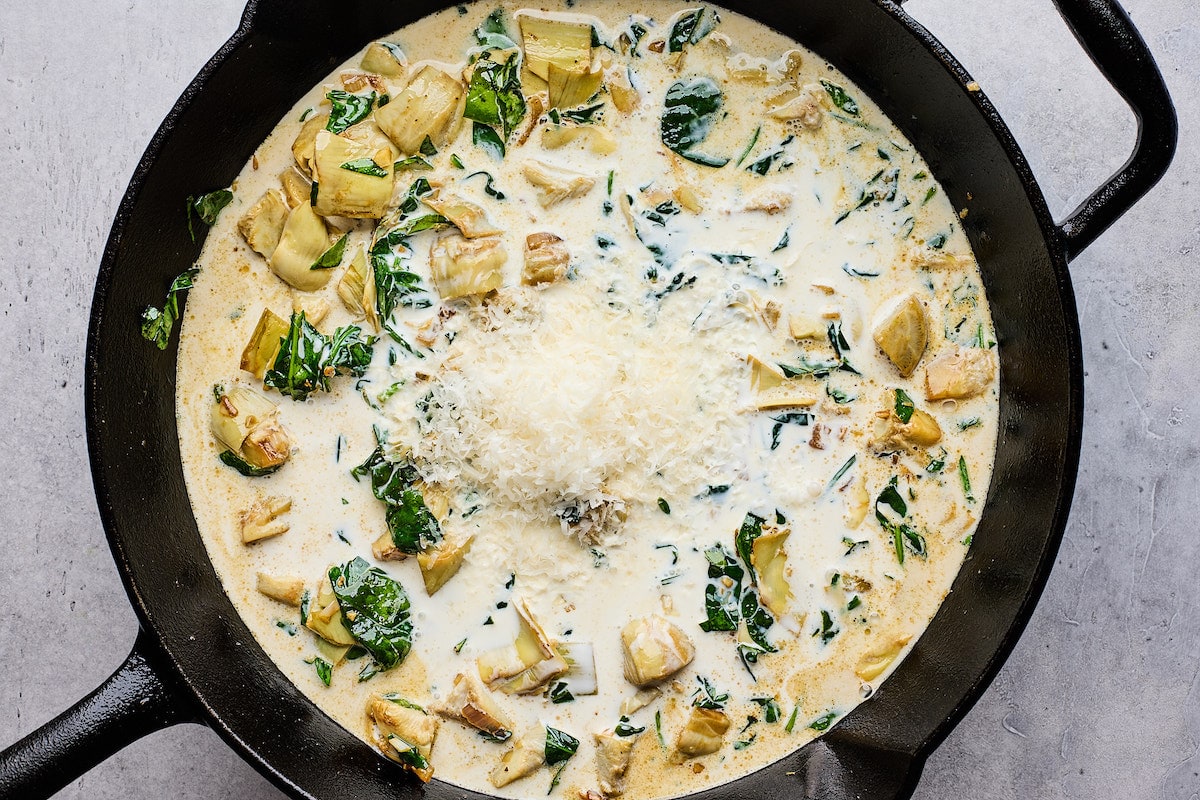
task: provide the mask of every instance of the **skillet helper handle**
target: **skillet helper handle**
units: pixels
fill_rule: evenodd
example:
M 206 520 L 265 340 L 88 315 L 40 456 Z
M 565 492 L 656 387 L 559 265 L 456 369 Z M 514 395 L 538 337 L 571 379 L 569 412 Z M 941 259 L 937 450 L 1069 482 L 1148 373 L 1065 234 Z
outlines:
M 1137 139 L 1133 152 L 1124 165 L 1059 224 L 1060 239 L 1069 260 L 1077 256 L 1156 184 L 1166 171 L 1175 153 L 1178 134 L 1178 123 L 1175 110 L 1160 72 L 1145 42 L 1125 11 L 1115 0 L 1054 0 L 1059 12 L 1080 44 L 1097 67 L 1134 113 L 1138 125 Z
M 99 763 L 139 738 L 171 725 L 196 719 L 183 695 L 164 679 L 166 669 L 158 663 L 157 646 L 140 630 L 130 654 L 120 667 L 96 690 L 57 717 L 0 753 L 0 797 L 27 800 L 48 798 Z

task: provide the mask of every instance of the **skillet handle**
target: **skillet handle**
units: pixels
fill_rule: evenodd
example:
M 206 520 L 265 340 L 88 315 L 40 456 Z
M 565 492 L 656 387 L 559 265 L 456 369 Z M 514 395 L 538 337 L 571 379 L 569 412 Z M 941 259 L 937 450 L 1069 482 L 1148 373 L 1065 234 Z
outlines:
M 1175 153 L 1178 131 L 1176 113 L 1160 72 L 1145 42 L 1122 7 L 1114 0 L 1054 0 L 1059 12 L 1084 50 L 1134 113 L 1138 126 L 1137 140 L 1132 154 L 1123 166 L 1058 225 L 1061 242 L 1069 260 L 1077 256 L 1156 184 L 1166 171 Z
M 169 668 L 162 663 L 157 646 L 140 630 L 130 654 L 120 667 L 96 690 L 57 717 L 0 753 L 0 797 L 27 800 L 48 798 L 99 763 L 139 738 L 166 727 L 185 721 L 197 721 L 190 702 L 167 678 Z

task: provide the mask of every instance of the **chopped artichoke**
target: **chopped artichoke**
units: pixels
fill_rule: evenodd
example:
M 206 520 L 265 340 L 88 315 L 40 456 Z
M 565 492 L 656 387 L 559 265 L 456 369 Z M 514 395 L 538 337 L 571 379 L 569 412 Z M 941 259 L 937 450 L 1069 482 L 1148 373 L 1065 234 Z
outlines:
M 310 607 L 305 625 L 329 643 L 340 646 L 351 646 L 357 643 L 346 627 L 340 606 L 326 576 L 323 580 L 315 602 Z
M 323 287 L 330 277 L 332 270 L 311 268 L 332 245 L 325 223 L 309 203 L 303 203 L 291 211 L 279 243 L 273 253 L 269 263 L 271 270 L 280 278 L 301 291 L 314 291 Z
M 581 173 L 565 168 L 531 160 L 522 165 L 523 174 L 538 192 L 538 199 L 543 208 L 548 208 L 566 199 L 581 197 L 589 192 L 595 184 L 595 179 Z
M 400 702 L 381 695 L 372 695 L 368 702 L 367 711 L 376 728 L 378 735 L 376 740 L 384 754 L 398 762 L 424 782 L 428 782 L 434 772 L 430 759 L 439 724 L 438 718 L 412 703 Z M 413 750 L 420 756 L 413 758 Z
M 781 371 L 752 355 L 747 355 L 746 359 L 750 366 L 750 381 L 751 389 L 757 393 L 764 393 L 786 385 L 787 379 Z
M 697 189 L 686 185 L 675 188 L 672 193 L 674 198 L 684 209 L 697 214 L 701 213 L 704 209 L 703 198 Z
M 806 130 L 817 130 L 823 125 L 825 115 L 824 111 L 827 94 L 819 84 L 807 84 L 795 95 L 768 111 L 768 116 L 786 122 L 793 122 Z
M 272 415 L 254 427 L 243 442 L 241 452 L 236 454 L 253 467 L 264 469 L 281 465 L 291 456 L 291 442 L 289 434 L 276 417 Z
M 975 348 L 956 348 L 928 362 L 926 369 L 926 399 L 932 400 L 969 398 L 982 393 L 994 377 L 994 362 L 990 350 Z
M 442 235 L 431 246 L 431 270 L 433 282 L 442 298 L 451 299 L 487 293 L 500 287 L 503 281 L 502 268 L 508 258 L 500 237 L 469 239 L 453 232 Z
M 360 63 L 361 68 L 365 71 L 388 77 L 403 78 L 407 73 L 407 63 L 404 55 L 399 46 L 389 42 L 373 42 L 366 50 Z
M 542 134 L 541 141 L 543 148 L 549 150 L 562 148 L 568 144 L 577 140 L 583 140 L 591 152 L 601 155 L 609 155 L 616 152 L 618 145 L 616 139 L 608 129 L 597 125 L 560 125 L 545 128 Z
M 614 104 L 621 113 L 628 113 L 636 109 L 640 102 L 640 94 L 637 89 L 633 87 L 627 66 L 616 65 L 606 70 L 604 76 L 605 82 Z
M 545 763 L 546 729 L 544 725 L 538 724 L 523 733 L 514 743 L 513 747 L 501 757 L 501 761 L 491 773 L 489 779 L 494 787 L 500 788 L 534 773 Z
M 294 208 L 302 203 L 310 203 L 312 193 L 311 182 L 296 166 L 290 166 L 279 175 L 284 195 L 289 209 Z
M 330 310 L 330 304 L 324 297 L 293 297 L 293 314 L 304 313 L 307 321 L 314 326 L 319 325 L 327 316 Z
M 596 695 L 598 691 L 598 684 L 594 656 L 594 648 L 591 643 L 581 642 L 558 644 L 558 650 L 563 659 L 568 665 L 568 669 L 562 677 L 572 694 L 578 696 Z
M 268 308 L 264 308 L 259 320 L 241 356 L 239 368 L 253 374 L 260 381 L 267 370 L 273 363 L 281 346 L 281 340 L 289 334 L 289 322 L 281 318 Z
M 793 314 L 788 317 L 789 334 L 794 340 L 811 339 L 818 339 L 825 335 L 826 329 L 819 321 L 807 315 Z
M 211 411 L 210 422 L 212 433 L 222 445 L 240 456 L 244 442 L 251 432 L 258 426 L 276 415 L 279 406 L 255 390 L 244 387 L 235 387 L 216 401 Z
M 542 80 L 550 81 L 550 65 L 566 72 L 582 72 L 590 67 L 592 60 L 592 28 L 587 23 L 550 17 L 540 14 L 526 12 L 517 15 L 524 49 L 524 62 L 527 69 Z
M 356 316 L 365 317 L 367 322 L 377 331 L 381 328 L 377 310 L 377 290 L 373 268 L 368 261 L 363 248 L 360 247 L 352 258 L 337 285 L 337 293 L 347 310 Z
M 676 757 L 684 760 L 717 752 L 723 744 L 723 737 L 730 726 L 729 718 L 721 711 L 693 706 L 687 723 L 680 733 L 675 746 Z
M 417 554 L 417 559 L 428 596 L 432 596 L 458 572 L 473 542 L 473 535 L 456 541 L 444 539 L 436 545 Z
M 277 497 L 272 496 L 257 499 L 246 509 L 239 514 L 242 543 L 248 544 L 283 534 L 290 529 L 290 524 L 278 518 L 291 509 L 292 502 L 290 497 Z
M 259 571 L 256 576 L 257 582 L 256 589 L 262 594 L 287 605 L 299 607 L 301 603 L 306 582 L 301 578 L 293 576 L 274 576 L 266 572 Z
M 522 275 L 522 283 L 526 285 L 537 285 L 556 282 L 566 277 L 570 254 L 563 240 L 556 235 L 546 232 L 529 234 L 526 238 L 524 268 Z
M 883 648 L 864 655 L 860 660 L 856 668 L 856 673 L 863 681 L 870 681 L 879 677 L 893 662 L 910 639 L 907 635 L 895 640 L 890 644 Z
M 408 558 L 408 553 L 398 547 L 395 543 L 390 532 L 385 532 L 376 539 L 372 544 L 372 554 L 375 559 L 381 561 L 402 561 Z
M 313 160 L 315 148 L 315 141 L 318 133 L 326 128 L 330 115 L 326 113 L 312 116 L 304 123 L 292 146 L 292 152 L 297 165 L 303 174 L 310 177 L 313 175 Z
M 783 547 L 791 533 L 789 529 L 764 530 L 763 533 L 752 541 L 751 561 L 757 576 L 757 583 L 763 604 L 777 619 L 786 612 L 791 596 L 791 592 L 787 577 L 787 555 Z
M 490 687 L 511 694 L 525 694 L 535 691 L 551 680 L 559 677 L 568 671 L 569 665 L 534 617 L 523 598 L 514 598 L 511 604 L 518 615 L 520 626 L 518 636 L 512 645 L 483 653 L 477 660 L 477 666 L 481 679 Z
M 422 201 L 454 224 L 465 238 L 472 239 L 499 234 L 503 232 L 491 222 L 482 208 L 452 193 L 446 192 L 439 188 L 423 198 Z
M 873 337 L 875 342 L 896 367 L 903 377 L 909 377 L 919 364 L 928 344 L 928 334 L 926 317 L 922 304 L 914 294 L 909 293 L 896 298 L 878 312 L 873 327 Z
M 375 120 L 404 156 L 410 156 L 419 152 L 422 144 L 427 137 L 439 148 L 445 145 L 455 124 L 462 118 L 461 107 L 465 99 L 465 88 L 459 80 L 435 67 L 427 65 L 420 68 L 405 88 L 386 105 L 375 111 Z
M 625 787 L 624 779 L 629 765 L 634 744 L 637 738 L 637 734 L 629 736 L 619 736 L 611 729 L 593 734 L 596 744 L 596 773 L 600 789 L 605 796 L 610 797 L 622 794 Z
M 696 653 L 690 639 L 680 628 L 656 614 L 634 619 L 626 625 L 621 634 L 623 649 L 623 668 L 625 679 L 637 686 L 644 686 L 664 680 L 688 665 Z
M 903 422 L 896 413 L 892 403 L 892 392 L 885 394 L 885 408 L 877 413 L 871 444 L 878 450 L 885 451 L 900 449 L 912 450 L 916 448 L 929 447 L 940 441 L 942 437 L 942 430 L 934 417 L 924 410 L 913 408 L 908 423 Z
M 850 529 L 856 529 L 861 525 L 869 509 L 870 496 L 863 481 L 856 479 L 846 492 L 846 507 L 844 517 L 845 522 Z
M 377 219 L 382 217 L 393 192 L 395 152 L 389 146 L 377 147 L 370 143 L 364 144 L 353 141 L 347 136 L 320 131 L 315 139 L 314 178 L 318 184 L 315 212 L 323 216 L 336 216 Z
M 585 104 L 602 88 L 603 72 L 599 64 L 586 65 L 578 69 L 564 69 L 551 62 L 548 67 L 548 87 L 549 105 L 554 108 L 571 108 Z
M 623 700 L 620 709 L 620 713 L 624 716 L 630 716 L 643 708 L 648 706 L 662 695 L 661 689 L 653 687 L 639 689 L 634 695 Z
M 818 402 L 816 397 L 789 385 L 758 393 L 755 402 L 757 409 L 761 411 L 778 410 L 788 408 L 808 408 L 813 406 Z
M 342 645 L 335 645 L 318 636 L 315 640 L 315 644 L 319 653 L 334 667 L 338 666 L 344 662 L 346 657 L 352 646 Z
M 267 191 L 238 222 L 238 230 L 251 248 L 268 260 L 278 244 L 289 214 L 289 207 L 281 191 L 272 189 Z
M 482 684 L 477 676 L 472 673 L 460 673 L 455 677 L 452 689 L 446 699 L 435 710 L 443 716 L 460 721 L 469 726 L 495 737 L 505 739 L 511 735 L 512 724 L 509 718 L 497 704 L 491 694 Z

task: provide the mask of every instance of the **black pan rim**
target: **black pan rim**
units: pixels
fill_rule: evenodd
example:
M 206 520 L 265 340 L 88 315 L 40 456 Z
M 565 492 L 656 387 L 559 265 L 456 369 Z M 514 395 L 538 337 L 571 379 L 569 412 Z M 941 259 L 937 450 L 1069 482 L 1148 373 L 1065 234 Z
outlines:
M 1067 327 L 1069 403 L 1063 412 L 1068 439 L 1055 480 L 1059 488 L 1054 517 L 1034 573 L 1015 616 L 985 667 L 949 714 L 908 756 L 915 763 L 905 780 L 908 791 L 915 789 L 921 764 L 982 696 L 1020 639 L 1048 579 L 1066 527 L 1078 470 L 1082 436 L 1083 402 L 1083 371 L 1082 344 L 1074 293 L 1058 229 L 1039 186 L 1021 150 L 1001 116 L 983 92 L 966 89 L 973 79 L 952 54 L 928 31 L 891 0 L 869 0 L 894 19 L 937 60 L 970 99 L 1000 145 L 1019 181 L 1044 237 Z M 260 0 L 249 0 L 237 29 L 190 82 L 155 133 L 139 161 L 117 211 L 98 271 L 89 322 L 85 369 L 84 401 L 89 460 L 101 519 L 120 577 L 143 629 L 151 634 L 162 650 L 172 670 L 207 723 L 231 747 L 280 789 L 296 797 L 311 797 L 227 725 L 189 678 L 187 666 L 162 640 L 152 612 L 132 576 L 131 561 L 113 511 L 113 496 L 102 474 L 106 461 L 99 432 L 104 423 L 94 396 L 100 382 L 98 353 L 99 329 L 104 324 L 107 295 L 119 259 L 122 237 L 147 175 L 157 161 L 166 138 L 217 69 L 250 39 Z

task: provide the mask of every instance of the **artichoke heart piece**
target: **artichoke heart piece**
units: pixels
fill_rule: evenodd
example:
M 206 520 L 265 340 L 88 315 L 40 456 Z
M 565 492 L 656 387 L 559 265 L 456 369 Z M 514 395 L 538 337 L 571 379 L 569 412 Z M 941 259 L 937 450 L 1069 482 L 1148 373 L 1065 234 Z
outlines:
M 256 575 L 256 587 L 258 592 L 270 598 L 290 606 L 300 607 L 305 587 L 305 582 L 303 578 L 292 576 L 276 576 L 259 570 Z
M 512 645 L 483 653 L 477 660 L 477 667 L 480 677 L 487 686 L 511 694 L 526 694 L 536 691 L 548 682 L 565 674 L 571 667 L 533 616 L 524 598 L 514 598 L 511 603 L 518 616 L 520 625 L 518 636 Z
M 864 482 L 860 480 L 855 480 L 845 494 L 845 511 L 843 517 L 846 524 L 850 529 L 857 529 L 863 522 L 869 509 L 870 496 Z
M 537 13 L 520 13 L 518 19 L 524 51 L 524 60 L 526 68 L 541 79 L 550 81 L 550 66 L 565 72 L 583 72 L 590 67 L 592 60 L 592 27 L 587 23 L 561 19 Z
M 877 414 L 872 444 L 879 452 L 900 449 L 911 451 L 923 447 L 931 447 L 942 439 L 942 430 L 934 417 L 923 409 L 912 408 L 908 423 L 903 422 L 893 409 L 885 409 Z
M 616 138 L 607 128 L 596 125 L 561 125 L 544 128 L 541 140 L 542 147 L 548 150 L 558 149 L 578 140 L 584 143 L 590 151 L 599 155 L 609 155 L 616 152 L 618 145 Z
M 632 84 L 628 68 L 623 65 L 614 65 L 605 71 L 604 80 L 617 110 L 623 113 L 628 113 L 636 109 L 640 103 L 640 93 Z
M 310 203 L 312 190 L 311 180 L 307 177 L 295 166 L 290 166 L 279 175 L 284 197 L 289 209 L 294 208 L 303 203 Z
M 963 399 L 981 394 L 994 377 L 994 361 L 990 350 L 975 348 L 957 348 L 928 362 L 926 369 L 926 400 Z
M 287 336 L 290 328 L 289 322 L 276 314 L 268 308 L 264 308 L 257 324 L 241 355 L 240 368 L 254 375 L 260 381 L 269 367 L 273 364 L 281 345 L 281 340 Z
M 288 523 L 279 518 L 291 509 L 292 502 L 290 497 L 263 497 L 256 500 L 239 515 L 242 542 L 249 544 L 286 533 L 291 528 Z
M 405 88 L 386 105 L 375 111 L 375 122 L 400 150 L 401 155 L 410 156 L 418 153 L 427 136 L 438 148 L 444 146 L 454 125 L 461 117 L 461 107 L 465 99 L 465 89 L 461 81 L 433 66 L 425 65 L 419 69 Z
M 337 293 L 346 309 L 357 317 L 364 317 L 377 332 L 380 328 L 377 307 L 377 290 L 373 268 L 367 260 L 364 249 L 360 247 L 352 258 L 337 285 Z
M 910 376 L 918 365 L 928 345 L 928 328 L 925 313 L 921 303 L 914 294 L 908 293 L 892 300 L 878 312 L 873 327 L 873 339 L 904 378 Z
M 594 695 L 598 693 L 598 683 L 594 655 L 594 644 L 584 642 L 558 644 L 559 653 L 568 665 L 568 669 L 562 677 L 572 695 L 579 696 Z
M 384 147 L 375 146 L 380 142 L 357 142 L 344 135 L 338 135 L 325 130 L 318 132 L 315 143 L 314 177 L 319 186 L 315 208 L 319 215 L 378 219 L 383 215 L 394 188 L 394 152 L 384 139 Z
M 412 772 L 423 782 L 428 782 L 434 771 L 430 761 L 432 748 L 438 731 L 439 719 L 414 704 L 401 699 L 382 695 L 372 695 L 368 702 L 367 711 L 375 726 L 374 737 L 382 752 Z
M 454 541 L 447 538 L 417 554 L 417 559 L 428 596 L 432 596 L 450 580 L 460 569 L 473 542 L 473 535 Z
M 777 619 L 786 612 L 791 596 L 791 592 L 787 577 L 787 556 L 784 545 L 791 533 L 790 529 L 765 530 L 753 542 L 751 548 L 751 563 L 755 571 L 762 602 Z
M 521 778 L 529 776 L 538 770 L 545 762 L 546 736 L 546 726 L 538 724 L 524 732 L 515 742 L 512 748 L 502 756 L 500 762 L 489 775 L 489 779 L 494 787 L 501 788 Z
M 369 45 L 359 65 L 364 71 L 387 77 L 402 78 L 408 73 L 407 62 L 403 52 L 398 45 L 390 42 L 382 42 L 378 41 Z
M 548 66 L 548 89 L 549 105 L 554 108 L 570 108 L 582 105 L 600 91 L 603 79 L 603 72 L 599 63 L 592 65 L 586 64 L 581 68 L 565 69 L 551 62 Z
M 503 282 L 502 268 L 506 262 L 507 255 L 500 237 L 488 237 L 476 239 L 468 239 L 457 233 L 449 233 L 438 238 L 431 247 L 431 273 L 434 284 L 443 300 L 484 294 L 500 287 Z
M 566 277 L 570 256 L 569 250 L 563 240 L 555 234 L 544 232 L 529 234 L 526 238 L 524 268 L 522 274 L 522 283 L 526 285 L 537 285 L 558 282 Z
M 277 405 L 256 391 L 243 387 L 237 387 L 217 399 L 210 415 L 210 427 L 216 439 L 236 456 L 255 468 L 264 469 L 281 466 L 291 455 L 291 437 L 278 419 Z
M 243 444 L 253 429 L 276 415 L 279 406 L 257 391 L 244 387 L 236 387 L 220 397 L 213 406 L 210 417 L 210 425 L 213 434 L 221 444 L 236 454 L 240 454 Z
M 346 627 L 341 608 L 326 576 L 322 581 L 316 600 L 312 604 L 304 624 L 330 644 L 346 647 L 354 645 L 356 641 Z
M 292 153 L 298 167 L 305 176 L 311 177 L 313 173 L 313 162 L 316 138 L 319 132 L 325 129 L 330 117 L 328 113 L 314 115 L 305 121 L 292 146 Z
M 879 677 L 895 660 L 900 652 L 909 641 L 911 637 L 905 636 L 895 639 L 892 643 L 882 648 L 866 654 L 860 659 L 856 667 L 856 673 L 859 678 L 865 681 L 871 681 Z
M 502 231 L 491 222 L 482 208 L 452 193 L 446 192 L 439 188 L 421 200 L 454 224 L 465 238 L 472 239 L 500 234 Z
M 324 221 L 309 204 L 303 203 L 291 211 L 279 242 L 272 255 L 269 264 L 272 271 L 284 281 L 301 291 L 314 291 L 324 286 L 330 278 L 332 269 L 311 269 L 332 244 Z
M 499 706 L 477 676 L 470 672 L 459 674 L 455 677 L 451 691 L 446 698 L 435 710 L 442 716 L 459 721 L 491 736 L 503 739 L 510 737 L 513 725 L 510 718 Z
M 669 677 L 685 667 L 691 662 L 695 654 L 694 646 L 687 634 L 664 618 L 653 614 L 632 620 L 621 632 L 623 651 L 623 669 L 625 678 L 637 687 L 656 683 Z
M 786 385 L 787 379 L 781 371 L 752 355 L 747 355 L 746 360 L 750 367 L 750 379 L 751 389 L 757 393 L 762 393 L 777 389 Z
M 260 199 L 239 220 L 237 228 L 249 246 L 260 255 L 269 259 L 279 242 L 289 215 L 289 205 L 280 190 L 271 189 L 264 193 Z
M 675 746 L 675 753 L 678 759 L 684 760 L 714 753 L 721 749 L 724 735 L 730 727 L 730 719 L 722 711 L 697 707 L 693 707 L 685 727 L 681 730 Z
M 593 734 L 596 745 L 596 773 L 601 792 L 607 797 L 617 796 L 623 793 L 625 786 L 625 776 L 629 766 L 633 747 L 638 735 L 619 736 L 611 729 Z
M 531 185 L 537 190 L 539 202 L 543 208 L 548 208 L 566 199 L 581 197 L 589 192 L 595 185 L 595 179 L 584 174 L 562 167 L 535 160 L 531 160 L 522 165 L 522 172 Z

